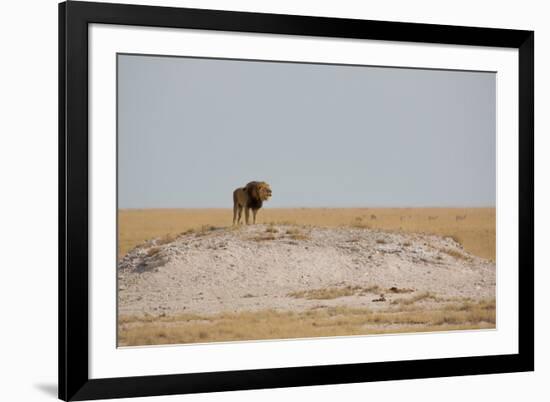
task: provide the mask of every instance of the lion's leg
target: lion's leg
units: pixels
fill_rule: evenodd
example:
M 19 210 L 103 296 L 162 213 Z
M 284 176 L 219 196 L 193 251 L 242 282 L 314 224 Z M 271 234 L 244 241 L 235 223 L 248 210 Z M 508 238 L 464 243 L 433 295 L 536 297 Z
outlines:
M 242 215 L 242 211 L 243 207 L 239 205 L 238 206 L 238 215 L 237 224 L 240 224 Z
M 256 221 L 256 215 L 258 210 L 257 209 L 253 209 L 252 211 L 253 217 L 253 222 L 255 225 Z
M 234 204 L 233 213 L 233 225 L 235 225 L 237 216 L 238 207 L 236 203 Z
M 249 223 L 249 208 L 247 207 L 245 207 L 245 219 L 247 226 Z

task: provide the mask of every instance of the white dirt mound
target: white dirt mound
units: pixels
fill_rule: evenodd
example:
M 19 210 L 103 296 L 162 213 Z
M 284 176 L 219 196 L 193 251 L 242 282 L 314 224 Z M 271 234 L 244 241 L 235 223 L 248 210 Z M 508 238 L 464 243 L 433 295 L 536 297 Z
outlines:
M 119 315 L 168 315 L 184 313 L 210 314 L 265 309 L 275 309 L 297 311 L 320 306 L 338 306 L 379 308 L 386 307 L 395 299 L 430 294 L 431 299 L 448 300 L 469 298 L 475 300 L 495 298 L 495 263 L 466 253 L 459 244 L 450 238 L 419 234 L 391 233 L 359 228 L 335 228 L 301 227 L 290 225 L 254 225 L 235 228 L 212 229 L 180 236 L 170 243 L 162 244 L 154 240 L 132 250 L 118 263 Z M 343 291 L 338 297 L 326 296 L 332 290 Z

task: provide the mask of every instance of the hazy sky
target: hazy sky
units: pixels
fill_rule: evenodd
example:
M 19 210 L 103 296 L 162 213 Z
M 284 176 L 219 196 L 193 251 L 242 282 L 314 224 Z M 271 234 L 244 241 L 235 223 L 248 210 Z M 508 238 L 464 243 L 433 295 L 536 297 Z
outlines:
M 232 207 L 232 190 L 252 180 L 264 180 L 272 185 L 273 197 L 266 206 L 275 207 L 476 206 L 494 206 L 496 189 L 496 77 L 494 73 L 467 72 L 329 65 L 118 55 L 118 186 L 119 208 L 215 207 Z

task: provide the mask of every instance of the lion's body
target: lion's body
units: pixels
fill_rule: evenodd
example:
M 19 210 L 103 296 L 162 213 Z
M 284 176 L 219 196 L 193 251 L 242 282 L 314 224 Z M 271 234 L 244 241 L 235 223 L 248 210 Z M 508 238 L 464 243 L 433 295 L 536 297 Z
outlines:
M 245 221 L 247 225 L 249 222 L 249 211 L 252 210 L 253 218 L 253 223 L 255 223 L 257 211 L 263 206 L 263 202 L 268 200 L 272 193 L 270 186 L 264 182 L 251 181 L 245 187 L 237 188 L 233 193 L 233 224 L 240 223 L 243 208 L 245 211 Z

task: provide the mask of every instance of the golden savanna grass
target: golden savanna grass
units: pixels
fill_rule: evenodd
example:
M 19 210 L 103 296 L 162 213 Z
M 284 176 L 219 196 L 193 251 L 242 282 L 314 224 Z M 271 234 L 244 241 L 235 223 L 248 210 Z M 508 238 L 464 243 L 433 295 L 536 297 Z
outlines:
M 189 343 L 292 338 L 361 335 L 390 333 L 423 332 L 495 328 L 495 303 L 493 299 L 479 302 L 463 302 L 447 303 L 432 309 L 417 308 L 413 306 L 403 309 L 390 308 L 382 311 L 374 311 L 364 308 L 332 307 L 320 307 L 301 312 L 284 312 L 272 310 L 252 311 L 236 313 L 225 313 L 207 316 L 187 315 L 160 317 L 119 317 L 119 346 Z
M 350 226 L 393 231 L 425 233 L 451 237 L 463 245 L 466 252 L 495 261 L 496 239 L 495 208 L 312 208 L 276 209 L 266 207 L 259 211 L 257 223 L 266 223 L 289 224 L 333 227 L 340 226 Z M 154 238 L 162 238 L 169 239 L 186 232 L 203 231 L 207 228 L 231 227 L 232 211 L 228 209 L 135 209 L 133 210 L 119 210 L 118 215 L 119 239 L 118 250 L 120 258 L 131 249 L 147 240 Z M 294 236 L 296 240 L 307 240 L 307 233 L 298 232 L 287 236 Z

